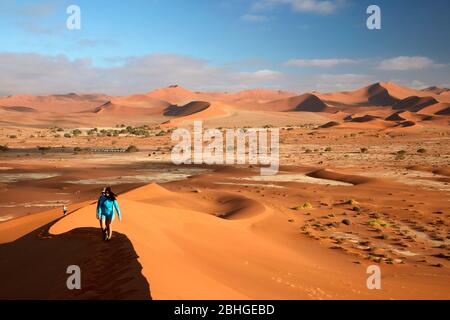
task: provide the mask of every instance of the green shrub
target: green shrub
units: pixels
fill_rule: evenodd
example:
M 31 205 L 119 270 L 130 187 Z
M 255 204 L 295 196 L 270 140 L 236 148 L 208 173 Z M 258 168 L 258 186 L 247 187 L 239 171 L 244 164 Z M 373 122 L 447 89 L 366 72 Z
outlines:
M 347 201 L 346 200 L 346 204 L 353 205 L 351 206 L 356 206 L 360 204 L 356 201 L 357 200 L 351 199 Z
M 390 227 L 390 224 L 382 220 L 379 220 L 378 219 L 374 220 L 368 221 L 368 225 L 372 226 L 373 227 Z
M 312 204 L 308 202 L 306 202 L 301 205 L 294 207 L 293 210 L 300 210 L 309 209 L 313 208 Z

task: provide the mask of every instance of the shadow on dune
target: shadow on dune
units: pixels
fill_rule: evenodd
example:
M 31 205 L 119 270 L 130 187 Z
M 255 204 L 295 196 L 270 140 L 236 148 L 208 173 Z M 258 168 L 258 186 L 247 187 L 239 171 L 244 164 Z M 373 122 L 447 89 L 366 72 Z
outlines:
M 95 228 L 79 228 L 61 235 L 54 236 L 47 233 L 53 222 L 9 243 L 0 245 L 0 299 L 8 300 L 17 299 L 100 299 L 104 300 L 129 299 L 151 299 L 150 288 L 147 281 L 141 273 L 142 267 L 137 260 L 138 256 L 129 240 L 125 235 L 115 232 L 111 242 L 104 242 L 101 238 L 100 230 Z M 81 270 L 81 290 L 68 290 L 66 283 L 69 276 L 66 272 L 69 265 L 78 265 Z

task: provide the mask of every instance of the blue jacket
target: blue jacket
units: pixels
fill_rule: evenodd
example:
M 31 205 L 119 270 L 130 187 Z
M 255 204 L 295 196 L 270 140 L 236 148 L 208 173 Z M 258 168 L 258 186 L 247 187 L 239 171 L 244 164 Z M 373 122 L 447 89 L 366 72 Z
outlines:
M 105 195 L 102 194 L 98 199 L 96 213 L 97 211 L 97 218 L 99 219 L 101 215 L 101 206 L 102 202 L 106 199 Z
M 102 195 L 102 196 L 99 197 L 97 205 L 97 216 L 99 219 L 102 215 L 103 216 L 107 217 L 114 221 L 114 208 L 116 212 L 119 219 L 120 221 L 121 219 L 121 214 L 119 206 L 117 200 L 111 200 L 106 197 Z

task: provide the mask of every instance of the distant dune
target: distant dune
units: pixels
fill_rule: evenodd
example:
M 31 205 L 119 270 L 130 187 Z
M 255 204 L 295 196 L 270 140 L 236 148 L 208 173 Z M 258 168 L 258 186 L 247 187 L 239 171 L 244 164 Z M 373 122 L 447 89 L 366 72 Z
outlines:
M 400 127 L 411 127 L 416 126 L 416 122 L 412 121 L 404 121 L 400 123 L 397 125 Z
M 194 92 L 177 85 L 173 85 L 168 87 L 155 90 L 145 95 L 149 97 L 169 102 L 172 104 L 183 104 L 195 100 L 197 94 Z
M 421 114 L 430 115 L 448 115 L 447 111 L 446 110 L 450 109 L 450 104 L 448 103 L 437 103 L 432 105 L 431 105 L 422 109 L 419 111 L 417 111 Z
M 311 94 L 305 94 L 291 99 L 293 102 L 294 100 L 296 105 L 293 111 L 317 112 L 325 112 L 328 108 L 326 104 L 316 96 Z
M 391 115 L 384 120 L 391 121 L 402 121 L 407 120 L 401 116 L 402 112 L 400 111 L 398 112 L 396 112 Z
M 409 97 L 404 99 L 395 104 L 393 107 L 396 110 L 406 110 L 414 112 L 418 112 L 424 108 L 438 103 L 439 102 L 435 99 L 431 97 L 425 97 L 411 96 Z
M 166 116 L 170 116 L 181 117 L 190 115 L 205 110 L 210 107 L 210 103 L 208 102 L 197 101 L 193 101 L 183 106 L 172 105 L 166 108 L 164 114 Z
M 371 86 L 370 86 L 363 90 L 367 96 L 367 97 L 369 104 L 385 106 L 389 106 L 394 104 L 395 102 L 396 104 L 397 99 L 393 97 L 387 89 L 380 84 L 378 83 Z
M 319 97 L 326 102 L 335 105 L 340 105 L 349 106 L 354 105 L 371 106 L 390 106 L 396 103 L 398 99 L 391 95 L 388 89 L 385 88 L 382 83 L 376 83 L 374 84 L 354 91 L 338 92 L 336 93 L 318 94 Z
M 436 113 L 436 115 L 450 115 L 450 107 L 448 107 L 444 109 L 439 111 L 439 112 Z
M 132 107 L 147 108 L 159 108 L 161 109 L 166 108 L 172 104 L 168 102 L 163 100 L 153 98 L 143 94 L 139 94 L 137 95 L 126 96 L 120 97 L 113 97 L 111 100 L 112 103 L 120 105 Z
M 260 108 L 261 110 L 282 112 L 291 111 L 317 112 L 324 112 L 328 111 L 328 106 L 320 99 L 316 96 L 312 94 L 305 94 L 278 100 L 273 101 L 266 103 L 264 107 Z
M 0 98 L 0 105 L 11 107 L 19 106 L 36 109 L 40 112 L 50 112 L 67 114 L 69 112 L 78 112 L 101 105 L 110 99 L 107 96 L 99 94 L 94 94 L 80 95 L 72 93 L 73 94 L 61 95 L 38 96 L 26 95 L 17 95 Z
M 26 112 L 28 113 L 33 112 L 37 112 L 37 110 L 33 108 L 20 106 L 8 106 L 10 107 L 1 106 L 0 108 L 6 111 L 19 112 Z
M 320 126 L 320 128 L 330 128 L 335 127 L 340 125 L 340 123 L 335 121 L 331 121 L 326 123 L 325 124 Z
M 450 89 L 436 86 L 432 86 L 422 90 L 424 92 L 431 92 L 431 93 L 439 95 L 446 92 L 450 92 Z
M 162 108 L 156 109 L 149 108 L 133 107 L 115 104 L 110 101 L 97 108 L 93 111 L 94 113 L 102 116 L 117 117 L 117 120 L 120 121 L 120 118 L 124 117 L 125 118 L 133 118 L 145 116 L 160 115 L 162 112 Z
M 0 98 L 0 108 L 2 124 L 26 126 L 31 125 L 46 126 L 55 124 L 84 126 L 99 125 L 115 126 L 120 123 L 139 124 L 164 124 L 169 126 L 180 125 L 195 120 L 213 121 L 216 125 L 251 126 L 255 121 L 260 125 L 272 124 L 281 125 L 293 124 L 295 112 L 304 120 L 308 119 L 317 123 L 337 122 L 346 121 L 345 125 L 369 124 L 383 126 L 393 125 L 392 122 L 413 121 L 419 122 L 426 119 L 422 116 L 448 116 L 450 104 L 450 95 L 448 89 L 436 87 L 419 90 L 403 87 L 391 82 L 379 82 L 353 91 L 330 93 L 322 93 L 318 92 L 299 94 L 293 92 L 260 88 L 240 91 L 232 93 L 226 92 L 201 92 L 189 90 L 181 86 L 175 85 L 154 90 L 148 93 L 125 96 L 109 96 L 102 94 L 84 94 L 72 93 L 60 95 L 37 96 L 29 95 L 17 95 Z M 409 114 L 401 114 L 402 110 L 423 115 L 414 117 Z M 446 121 L 441 120 L 428 123 L 444 125 Z M 281 113 L 292 113 L 288 116 Z M 383 124 L 384 119 L 388 122 Z
M 261 89 L 252 89 L 248 90 L 244 90 L 236 93 L 231 93 L 227 94 L 227 99 L 233 100 L 237 102 L 243 100 L 251 100 L 256 101 L 260 103 L 289 98 L 298 95 L 298 94 L 291 92 L 279 90 Z
M 230 115 L 230 110 L 234 108 L 229 105 L 219 102 L 211 102 L 211 103 L 195 101 L 187 104 L 185 106 L 179 107 L 176 106 L 171 108 L 171 114 L 176 115 L 175 118 L 170 120 L 166 125 L 169 126 L 177 126 L 181 125 L 190 124 L 196 120 L 203 120 L 203 121 L 211 119 L 223 119 Z M 179 110 L 174 108 L 182 108 Z
M 354 122 L 361 123 L 373 121 L 378 119 L 380 118 L 372 115 L 365 115 L 361 117 L 351 118 L 350 122 Z

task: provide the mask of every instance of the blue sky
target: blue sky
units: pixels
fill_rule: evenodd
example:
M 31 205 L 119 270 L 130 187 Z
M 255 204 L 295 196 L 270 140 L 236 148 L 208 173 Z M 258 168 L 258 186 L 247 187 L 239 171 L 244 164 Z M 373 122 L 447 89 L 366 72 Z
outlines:
M 319 90 L 324 91 L 347 90 L 378 81 L 394 81 L 404 85 L 419 87 L 434 85 L 450 86 L 449 1 L 444 0 L 414 1 L 394 0 L 376 1 L 354 0 L 138 0 L 120 1 L 93 0 L 51 1 L 18 1 L 2 0 L 0 7 L 0 94 L 35 93 L 59 93 L 75 91 L 125 94 L 150 91 L 155 88 L 176 83 L 195 90 L 239 90 L 254 87 L 266 87 L 299 91 Z M 382 29 L 371 31 L 366 26 L 366 8 L 375 3 L 381 8 Z M 81 8 L 81 30 L 66 30 L 67 8 L 72 3 Z

